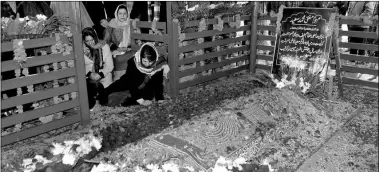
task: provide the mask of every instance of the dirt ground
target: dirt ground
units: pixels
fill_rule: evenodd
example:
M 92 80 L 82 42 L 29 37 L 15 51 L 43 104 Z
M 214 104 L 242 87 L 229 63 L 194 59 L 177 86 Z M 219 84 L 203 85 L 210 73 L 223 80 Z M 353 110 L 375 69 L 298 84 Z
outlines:
M 67 127 L 7 146 L 2 147 L 2 170 L 9 164 L 16 165 L 22 163 L 22 159 L 33 157 L 37 154 L 42 154 L 53 141 L 60 142 L 66 140 L 79 138 L 91 129 L 103 135 L 126 134 L 116 142 L 111 138 L 105 139 L 102 151 L 90 158 L 95 161 L 108 160 L 115 162 L 128 162 L 131 167 L 140 164 L 154 162 L 158 159 L 168 160 L 178 156 L 181 163 L 186 163 L 192 159 L 185 155 L 175 155 L 175 152 L 165 153 L 165 147 L 153 154 L 145 149 L 152 145 L 158 136 L 169 135 L 185 140 L 199 148 L 203 153 L 204 163 L 196 163 L 206 167 L 211 165 L 218 156 L 243 156 L 255 163 L 260 163 L 267 159 L 275 170 L 283 171 L 378 171 L 378 92 L 354 87 L 344 87 L 345 98 L 332 101 L 321 100 L 316 97 L 302 96 L 288 90 L 279 90 L 272 87 L 272 83 L 265 78 L 258 75 L 254 76 L 248 73 L 234 75 L 198 87 L 189 94 L 179 96 L 175 103 L 170 101 L 165 105 L 154 105 L 150 107 L 133 107 L 129 108 L 115 107 L 101 107 L 97 106 L 91 114 L 91 124 L 86 127 L 75 125 Z M 90 170 L 91 164 L 84 164 L 74 171 Z M 119 126 L 124 127 L 122 134 L 117 130 Z M 204 135 L 209 136 L 205 140 Z M 151 159 L 145 157 L 156 157 Z M 218 136 L 222 137 L 221 141 Z

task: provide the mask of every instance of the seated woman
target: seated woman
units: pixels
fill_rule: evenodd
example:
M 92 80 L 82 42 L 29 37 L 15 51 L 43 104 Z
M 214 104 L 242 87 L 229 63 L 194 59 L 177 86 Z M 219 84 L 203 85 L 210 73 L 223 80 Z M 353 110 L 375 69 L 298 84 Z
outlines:
M 82 35 L 84 43 L 83 47 L 84 49 L 84 55 L 86 72 L 87 82 L 87 86 L 89 102 L 91 109 L 96 103 L 96 98 L 98 94 L 104 91 L 104 88 L 108 87 L 112 82 L 113 61 L 110 49 L 108 45 L 103 41 L 99 41 L 98 37 L 95 30 L 93 28 L 87 27 L 82 31 Z
M 139 51 L 137 51 L 133 58 L 128 60 L 128 67 L 125 74 L 118 80 L 113 83 L 107 88 L 106 87 L 105 95 L 100 97 L 107 99 L 101 102 L 107 102 L 108 95 L 114 92 L 118 92 L 128 90 L 130 91 L 131 97 L 126 98 L 122 104 L 122 106 L 137 105 L 139 104 L 144 105 L 148 105 L 152 103 L 151 100 L 155 99 L 157 101 L 164 100 L 163 91 L 164 91 L 163 80 L 164 75 L 167 79 L 167 74 L 169 70 L 166 60 L 163 56 L 159 56 L 157 51 L 153 44 L 149 43 L 144 43 L 141 47 Z
M 107 25 L 105 32 L 104 40 L 109 44 L 114 58 L 114 62 L 115 66 L 114 71 L 114 80 L 118 80 L 125 72 L 127 68 L 127 61 L 134 56 L 131 51 L 130 42 L 130 23 L 129 13 L 126 5 L 122 4 L 117 7 L 115 13 L 115 17 Z

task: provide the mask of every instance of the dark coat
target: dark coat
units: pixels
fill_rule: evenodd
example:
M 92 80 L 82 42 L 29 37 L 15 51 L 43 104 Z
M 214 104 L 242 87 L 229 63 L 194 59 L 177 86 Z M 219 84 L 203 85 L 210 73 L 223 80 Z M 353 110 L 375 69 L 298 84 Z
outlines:
M 163 70 L 156 73 L 146 82 L 145 79 L 149 76 L 143 73 L 138 70 L 134 61 L 134 57 L 128 60 L 128 67 L 125 74 L 119 79 L 106 88 L 106 94 L 108 95 L 114 92 L 119 92 L 129 90 L 131 95 L 131 101 L 135 101 L 141 98 L 145 100 L 152 100 L 154 97 L 156 101 L 164 99 L 163 94 L 164 89 L 163 82 Z M 146 84 L 143 84 L 145 80 Z

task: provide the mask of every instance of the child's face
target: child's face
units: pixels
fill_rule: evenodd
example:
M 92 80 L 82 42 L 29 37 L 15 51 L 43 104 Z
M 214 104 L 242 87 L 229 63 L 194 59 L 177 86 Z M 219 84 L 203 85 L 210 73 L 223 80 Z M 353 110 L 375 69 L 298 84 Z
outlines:
M 153 63 L 153 61 L 150 61 L 146 58 L 142 58 L 141 60 L 142 64 L 146 67 L 151 67 Z

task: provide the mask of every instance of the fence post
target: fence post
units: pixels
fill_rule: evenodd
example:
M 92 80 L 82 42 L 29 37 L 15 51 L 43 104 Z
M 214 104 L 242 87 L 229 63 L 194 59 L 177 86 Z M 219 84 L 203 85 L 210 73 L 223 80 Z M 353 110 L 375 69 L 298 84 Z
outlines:
M 251 14 L 251 27 L 250 36 L 251 34 L 250 41 L 250 53 L 249 68 L 250 72 L 254 74 L 256 69 L 256 64 L 257 58 L 256 60 L 257 54 L 257 34 L 258 28 L 257 30 L 257 25 L 259 6 L 259 2 L 255 1 L 254 4 L 253 12 Z
M 80 105 L 80 113 L 81 121 L 82 125 L 86 125 L 89 124 L 90 120 L 89 109 L 88 98 L 86 81 L 85 76 L 85 66 L 82 43 L 81 34 L 75 34 L 74 36 L 73 34 L 74 42 L 75 61 L 76 79 L 78 87 L 78 97 Z
M 176 98 L 178 94 L 178 90 L 177 88 L 179 79 L 178 78 L 178 64 L 177 66 L 178 55 L 177 50 L 178 52 L 178 24 L 175 22 L 173 22 L 172 15 L 172 6 L 171 1 L 167 1 L 166 3 L 167 21 L 167 35 L 169 39 L 168 40 L 168 61 L 170 69 L 169 78 L 169 87 L 170 97 L 175 99 Z

